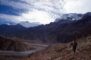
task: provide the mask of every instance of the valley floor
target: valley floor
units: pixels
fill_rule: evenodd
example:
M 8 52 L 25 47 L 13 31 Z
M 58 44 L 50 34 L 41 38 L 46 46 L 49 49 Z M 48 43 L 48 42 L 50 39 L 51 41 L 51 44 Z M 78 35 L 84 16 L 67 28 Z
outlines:
M 91 60 L 91 36 L 88 37 L 79 39 L 78 40 L 78 45 L 76 53 L 74 54 L 70 46 L 70 43 L 64 44 L 60 43 L 62 44 L 54 44 L 49 46 L 45 49 L 39 51 L 28 56 L 18 57 L 20 56 L 8 56 L 2 55 L 4 56 L 0 55 L 0 60 Z

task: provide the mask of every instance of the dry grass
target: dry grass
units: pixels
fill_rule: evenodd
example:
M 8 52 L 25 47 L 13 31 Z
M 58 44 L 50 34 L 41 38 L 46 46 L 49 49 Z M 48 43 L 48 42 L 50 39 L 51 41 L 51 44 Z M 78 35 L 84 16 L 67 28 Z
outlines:
M 75 55 L 74 54 L 72 50 L 69 45 L 70 45 L 70 43 L 66 44 L 56 44 L 51 46 L 45 50 L 34 54 L 31 56 L 30 60 L 91 60 L 91 38 L 90 40 L 91 35 L 90 37 L 84 38 L 79 39 L 78 42 L 78 46 L 77 51 Z M 88 38 L 89 38 L 89 39 L 88 40 Z
M 0 56 L 0 60 L 91 60 L 91 35 L 90 37 L 78 39 L 78 47 L 75 55 L 74 55 L 72 50 L 70 46 L 69 47 L 70 43 L 64 44 L 55 44 L 50 46 L 44 50 L 42 51 L 37 52 L 29 56 L 25 57 L 15 57 L 11 56 L 13 57 L 5 56 Z
M 9 38 L 1 36 L 0 37 L 0 50 L 1 50 L 5 51 L 3 50 L 8 51 L 6 50 L 11 51 L 24 51 L 32 49 L 31 48 L 31 46 L 27 44 L 26 43 L 26 42 L 21 39 L 13 39 L 15 38 L 11 39 L 13 38 Z

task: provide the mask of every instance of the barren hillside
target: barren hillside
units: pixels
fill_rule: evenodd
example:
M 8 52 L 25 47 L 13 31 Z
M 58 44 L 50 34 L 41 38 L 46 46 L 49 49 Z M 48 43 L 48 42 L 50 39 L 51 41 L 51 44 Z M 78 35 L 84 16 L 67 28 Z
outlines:
M 22 41 L 17 39 L 18 40 L 12 39 L 11 39 L 3 37 L 0 36 L 0 50 L 3 51 L 1 50 L 6 51 L 23 51 L 30 50 L 31 47 L 29 45 Z
M 70 46 L 70 43 L 66 44 L 56 44 L 51 46 L 44 51 L 36 53 L 31 56 L 30 60 L 90 60 L 91 58 L 91 36 L 89 36 L 85 38 L 78 39 L 78 45 L 76 54 L 74 55 L 72 50 Z
M 0 56 L 0 60 L 90 60 L 91 58 L 91 36 L 87 36 L 89 37 L 77 39 L 78 41 L 78 45 L 77 50 L 75 55 L 74 56 L 73 52 L 71 48 L 72 48 L 70 45 L 71 41 L 70 43 L 66 43 L 62 44 L 63 43 L 50 45 L 48 48 L 44 49 L 46 50 L 39 51 L 35 53 L 25 57 L 21 57 L 11 56 Z

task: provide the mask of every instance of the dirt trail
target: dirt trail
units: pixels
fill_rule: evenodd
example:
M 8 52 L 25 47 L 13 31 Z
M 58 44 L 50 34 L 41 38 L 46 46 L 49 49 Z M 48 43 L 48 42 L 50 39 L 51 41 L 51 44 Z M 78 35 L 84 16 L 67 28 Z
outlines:
M 34 49 L 27 51 L 19 51 L 21 52 L 13 51 L 0 51 L 0 57 L 1 55 L 8 56 L 18 56 L 19 58 L 19 56 L 23 57 L 24 56 L 28 56 L 36 52 L 44 49 L 48 47 L 48 45 L 34 44 L 36 45 L 32 44 L 32 47 L 34 47 Z

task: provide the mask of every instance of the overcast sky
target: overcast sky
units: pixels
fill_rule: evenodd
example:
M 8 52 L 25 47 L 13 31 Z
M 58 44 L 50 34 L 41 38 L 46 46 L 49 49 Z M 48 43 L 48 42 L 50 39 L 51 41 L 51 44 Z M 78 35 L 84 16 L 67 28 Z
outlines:
M 42 24 L 46 24 L 51 22 L 55 20 L 55 18 L 59 17 L 64 13 L 82 13 L 91 12 L 91 0 L 0 0 L 0 20 L 11 21 L 19 22 L 20 21 L 25 21 L 34 22 L 38 22 Z

